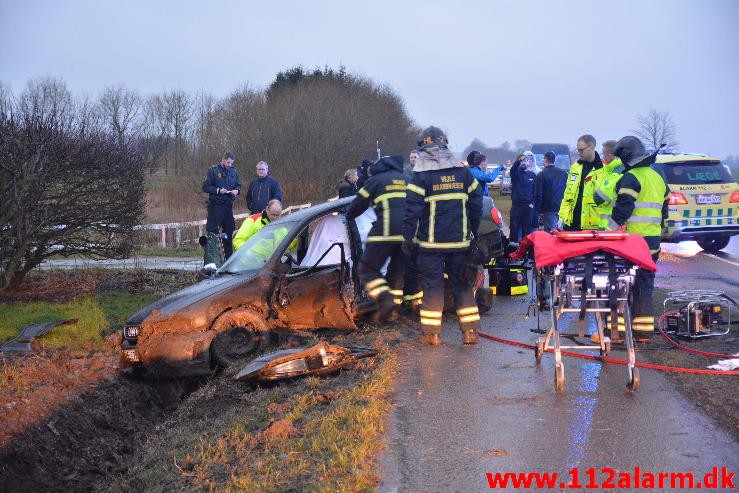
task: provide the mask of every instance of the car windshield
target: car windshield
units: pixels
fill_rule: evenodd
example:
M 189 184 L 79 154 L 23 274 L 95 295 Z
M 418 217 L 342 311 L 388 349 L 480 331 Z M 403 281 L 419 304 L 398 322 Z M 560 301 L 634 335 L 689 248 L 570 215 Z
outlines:
M 300 224 L 298 221 L 276 221 L 278 222 L 268 224 L 251 237 L 237 250 L 226 261 L 216 272 L 221 273 L 234 274 L 252 270 L 261 269 L 274 254 L 286 236 L 293 236 Z
M 654 166 L 663 170 L 669 184 L 682 185 L 705 184 L 735 182 L 728 167 L 716 161 L 688 161 L 690 162 L 662 163 Z

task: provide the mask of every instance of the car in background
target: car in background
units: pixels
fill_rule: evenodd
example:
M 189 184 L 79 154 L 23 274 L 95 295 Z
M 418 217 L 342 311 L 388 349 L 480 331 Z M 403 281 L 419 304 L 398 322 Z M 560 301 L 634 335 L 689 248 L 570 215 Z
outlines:
M 542 165 L 545 152 L 551 151 L 555 153 L 555 165 L 568 173 L 571 163 L 570 151 L 567 144 L 555 143 L 536 143 L 532 145 L 531 151 L 534 155 L 538 164 Z
M 703 155 L 679 154 L 659 154 L 653 167 L 665 177 L 670 189 L 668 209 L 668 217 L 662 236 L 662 242 L 696 241 L 701 248 L 708 252 L 715 253 L 728 246 L 731 236 L 739 234 L 739 187 L 728 166 L 722 164 L 720 160 Z

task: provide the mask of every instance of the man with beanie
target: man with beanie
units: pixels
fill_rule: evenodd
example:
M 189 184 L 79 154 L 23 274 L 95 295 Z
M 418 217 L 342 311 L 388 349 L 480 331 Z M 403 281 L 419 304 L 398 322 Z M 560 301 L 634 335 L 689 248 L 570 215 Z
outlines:
M 228 258 L 232 253 L 232 237 L 235 225 L 232 209 L 233 202 L 240 192 L 241 188 L 237 172 L 233 167 L 236 155 L 232 152 L 224 152 L 220 163 L 209 168 L 201 189 L 209 195 L 208 212 L 207 216 L 206 229 L 208 233 L 218 234 L 222 233 L 226 235 L 223 242 L 224 257 Z
M 257 178 L 250 182 L 247 192 L 246 198 L 247 208 L 253 213 L 264 209 L 269 201 L 275 199 L 282 201 L 282 194 L 279 183 L 277 180 L 268 175 L 269 169 L 269 165 L 264 161 L 260 161 L 256 166 Z
M 358 189 L 361 189 L 368 178 L 369 178 L 370 174 L 369 168 L 373 163 L 372 159 L 364 158 L 361 164 L 357 169 L 357 174 L 358 178 L 356 183 Z
M 439 346 L 444 302 L 444 272 L 448 273 L 451 284 L 464 345 L 477 344 L 480 319 L 472 288 L 474 280 L 465 276 L 465 265 L 473 232 L 478 231 L 482 210 L 482 193 L 478 182 L 467 167 L 458 161 L 449 149 L 446 135 L 439 128 L 432 126 L 425 129 L 419 137 L 420 154 L 416 162 L 412 181 L 407 187 L 406 209 L 403 224 L 403 252 L 409 256 L 417 243 L 419 251 L 417 263 L 422 279 L 423 298 L 420 313 L 420 322 L 423 334 L 419 342 Z
M 347 209 L 346 216 L 347 220 L 353 220 L 364 212 L 372 204 L 377 219 L 373 224 L 368 234 L 365 250 L 361 257 L 358 268 L 359 279 L 370 297 L 377 305 L 375 320 L 381 322 L 394 319 L 395 311 L 402 304 L 404 268 L 405 259 L 401 247 L 403 242 L 402 227 L 406 195 L 406 181 L 403 172 L 403 156 L 386 156 L 371 165 L 370 170 L 371 175 L 367 180 Z M 385 278 L 380 272 L 387 259 L 390 259 Z
M 545 231 L 550 231 L 556 228 L 558 220 L 558 213 L 564 192 L 567 178 L 567 173 L 554 165 L 556 157 L 554 151 L 548 151 L 544 154 L 543 163 L 543 170 L 536 176 L 534 184 L 534 205 Z

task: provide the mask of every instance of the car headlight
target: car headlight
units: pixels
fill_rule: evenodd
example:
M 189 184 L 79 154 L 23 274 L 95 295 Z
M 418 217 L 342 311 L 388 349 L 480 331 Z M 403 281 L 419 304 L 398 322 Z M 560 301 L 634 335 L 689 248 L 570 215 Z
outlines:
M 123 333 L 124 337 L 128 339 L 134 338 L 138 338 L 140 330 L 140 326 L 124 326 Z

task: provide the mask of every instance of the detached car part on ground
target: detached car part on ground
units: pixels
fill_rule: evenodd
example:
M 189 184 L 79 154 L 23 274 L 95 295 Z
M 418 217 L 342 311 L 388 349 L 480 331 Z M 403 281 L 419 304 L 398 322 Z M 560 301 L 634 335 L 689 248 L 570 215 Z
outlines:
M 253 236 L 210 277 L 159 300 L 133 315 L 126 323 L 122 331 L 121 360 L 123 367 L 135 367 L 154 377 L 210 374 L 214 366 L 229 366 L 267 348 L 275 329 L 310 329 L 321 328 L 354 329 L 358 320 L 364 316 L 368 297 L 359 283 L 355 259 L 359 258 L 362 248 L 362 232 L 369 231 L 369 224 L 363 224 L 362 215 L 355 221 L 347 221 L 344 212 L 354 198 L 350 197 L 311 207 L 273 221 Z M 493 222 L 489 213 L 483 214 L 484 224 Z M 488 211 L 492 206 L 492 200 L 487 199 Z
M 714 253 L 728 246 L 731 236 L 739 234 L 739 186 L 727 166 L 723 165 L 718 159 L 695 155 L 666 154 L 657 156 L 656 163 L 652 166 L 664 174 L 670 189 L 669 214 L 662 237 L 662 242 L 676 242 L 694 240 L 706 251 Z

